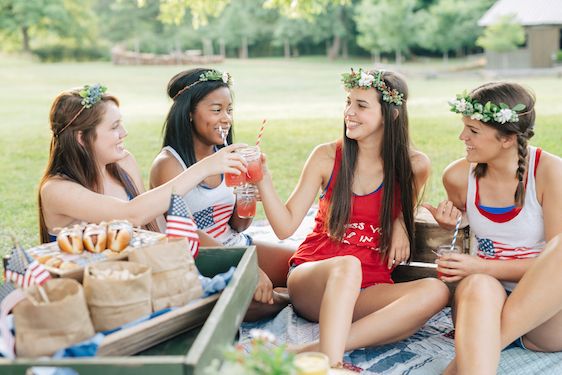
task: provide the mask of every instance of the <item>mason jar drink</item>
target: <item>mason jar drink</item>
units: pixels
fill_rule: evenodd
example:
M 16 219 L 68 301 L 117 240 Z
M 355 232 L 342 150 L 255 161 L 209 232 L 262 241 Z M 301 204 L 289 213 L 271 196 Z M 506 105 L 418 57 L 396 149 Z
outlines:
M 324 353 L 316 352 L 303 352 L 305 353 L 300 353 L 295 356 L 294 363 L 297 369 L 297 375 L 329 375 L 329 361 L 328 357 Z
M 246 180 L 247 183 L 254 184 L 262 180 L 263 176 L 262 164 L 261 159 L 261 154 L 260 150 L 258 146 L 250 146 L 236 150 L 243 156 L 247 163 L 247 167 Z
M 456 253 L 460 255 L 461 251 L 459 246 L 455 246 L 451 247 L 451 245 L 442 245 L 437 248 L 437 249 L 435 253 L 440 257 L 444 255 L 445 255 Z M 439 279 L 443 276 L 447 277 L 452 276 L 438 271 L 437 275 Z
M 236 196 L 236 207 L 237 215 L 241 218 L 254 218 L 256 211 L 256 205 L 257 201 L 256 196 L 256 189 L 255 185 L 249 184 L 245 184 L 235 188 Z
M 226 186 L 233 187 L 241 185 L 244 185 L 246 182 L 246 175 L 245 173 L 241 173 L 238 175 L 229 173 L 225 173 L 225 182 Z

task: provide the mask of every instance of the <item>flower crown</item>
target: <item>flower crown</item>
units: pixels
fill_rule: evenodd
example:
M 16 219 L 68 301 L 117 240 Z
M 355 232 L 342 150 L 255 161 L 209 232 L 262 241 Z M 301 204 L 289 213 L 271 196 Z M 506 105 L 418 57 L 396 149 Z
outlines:
M 210 70 L 205 72 L 200 75 L 198 80 L 185 87 L 176 93 L 176 95 L 171 99 L 175 100 L 177 97 L 190 88 L 199 83 L 209 81 L 218 81 L 222 80 L 225 83 L 230 87 L 232 83 L 231 75 L 225 71 L 224 73 L 217 70 Z
M 91 85 L 86 85 L 80 90 L 78 94 L 82 98 L 81 103 L 82 107 L 77 113 L 61 130 L 56 133 L 56 136 L 60 135 L 63 131 L 67 129 L 85 109 L 89 109 L 96 104 L 102 99 L 103 95 L 107 90 L 107 87 L 103 86 L 98 83 Z
M 525 105 L 520 103 L 511 108 L 506 103 L 500 103 L 497 105 L 489 101 L 484 105 L 483 105 L 475 99 L 472 99 L 466 91 L 461 94 L 456 95 L 456 98 L 452 99 L 447 103 L 450 105 L 450 112 L 459 113 L 472 119 L 484 122 L 494 121 L 501 124 L 510 123 L 519 121 L 518 111 L 519 113 L 527 107 Z
M 366 89 L 373 87 L 382 93 L 382 98 L 385 102 L 402 106 L 404 94 L 395 89 L 391 89 L 387 86 L 382 77 L 384 71 L 364 71 L 360 68 L 358 72 L 356 72 L 351 68 L 351 73 L 342 73 L 342 81 L 345 87 L 349 89 L 360 87 Z

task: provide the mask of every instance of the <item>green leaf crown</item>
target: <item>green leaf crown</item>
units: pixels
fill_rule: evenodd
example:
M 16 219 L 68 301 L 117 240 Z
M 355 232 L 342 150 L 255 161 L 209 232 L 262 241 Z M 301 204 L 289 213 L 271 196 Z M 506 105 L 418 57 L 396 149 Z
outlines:
M 395 89 L 390 89 L 384 81 L 382 77 L 383 71 L 378 70 L 370 71 L 365 71 L 360 68 L 356 73 L 352 68 L 350 73 L 342 73 L 342 81 L 347 89 L 359 88 L 367 89 L 372 87 L 381 92 L 383 101 L 397 105 L 402 105 L 404 98 L 404 94 Z
M 507 104 L 503 103 L 495 104 L 489 101 L 483 105 L 475 99 L 472 99 L 468 93 L 465 91 L 461 94 L 456 95 L 456 98 L 449 100 L 450 110 L 452 112 L 461 114 L 464 116 L 468 116 L 472 119 L 484 122 L 485 123 L 492 121 L 502 124 L 515 122 L 519 121 L 519 113 L 527 107 L 520 103 L 511 108 Z
M 198 80 L 185 87 L 177 92 L 173 99 L 174 100 L 185 91 L 199 83 L 209 81 L 222 81 L 228 85 L 230 88 L 232 84 L 232 79 L 230 74 L 226 72 L 221 72 L 217 70 L 208 70 L 200 75 Z

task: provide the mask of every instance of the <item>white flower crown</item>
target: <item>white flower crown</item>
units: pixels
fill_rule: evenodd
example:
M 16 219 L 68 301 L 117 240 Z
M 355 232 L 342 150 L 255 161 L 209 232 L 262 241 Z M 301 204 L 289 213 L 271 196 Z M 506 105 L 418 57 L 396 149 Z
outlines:
M 520 103 L 511 108 L 506 103 L 500 103 L 497 105 L 489 101 L 484 105 L 469 96 L 469 95 L 466 91 L 461 94 L 456 95 L 456 97 L 448 101 L 450 108 L 450 112 L 459 113 L 472 119 L 484 122 L 494 121 L 501 124 L 510 123 L 519 121 L 519 117 L 518 113 L 524 110 L 526 106 Z

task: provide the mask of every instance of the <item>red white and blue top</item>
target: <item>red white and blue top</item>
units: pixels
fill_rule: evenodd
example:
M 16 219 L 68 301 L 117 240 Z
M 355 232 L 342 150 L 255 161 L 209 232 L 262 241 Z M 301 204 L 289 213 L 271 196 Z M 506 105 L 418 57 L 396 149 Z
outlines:
M 537 197 L 535 180 L 538 163 L 540 158 L 541 150 L 534 147 L 529 147 L 529 166 L 528 170 L 533 172 L 527 174 L 527 178 L 525 190 L 525 202 L 523 207 L 508 207 L 504 210 L 485 207 L 480 204 L 478 179 L 473 174 L 474 164 L 470 169 L 468 181 L 466 211 L 471 230 L 475 235 L 477 243 L 476 255 L 483 259 L 502 260 L 526 259 L 537 257 L 545 247 L 543 211 Z M 503 281 L 502 283 L 507 290 L 512 290 L 517 283 Z

